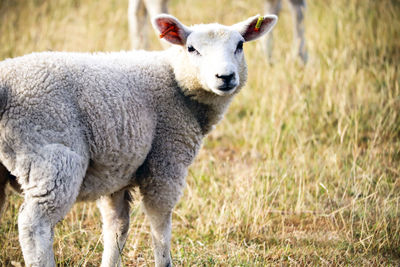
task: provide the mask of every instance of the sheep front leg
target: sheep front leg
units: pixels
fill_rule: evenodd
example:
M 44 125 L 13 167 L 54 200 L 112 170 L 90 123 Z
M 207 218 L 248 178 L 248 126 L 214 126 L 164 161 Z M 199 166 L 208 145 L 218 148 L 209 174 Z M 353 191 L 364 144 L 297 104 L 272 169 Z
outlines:
M 85 173 L 88 160 L 84 157 L 76 153 L 63 145 L 46 145 L 40 152 L 33 155 L 32 154 L 28 164 L 21 168 L 27 167 L 28 173 L 22 188 L 24 192 L 24 202 L 20 210 L 18 221 L 19 238 L 26 266 L 55 266 L 53 250 L 53 229 L 56 223 L 62 219 L 72 206 L 79 192 L 79 189 Z
M 145 210 L 148 219 L 150 223 L 153 245 L 154 248 L 155 264 L 156 267 L 172 267 L 172 261 L 170 255 L 171 229 L 172 229 L 172 216 L 171 218 L 172 211 L 162 211 L 153 209 L 152 204 L 144 202 Z
M 125 244 L 129 227 L 129 217 L 130 207 L 129 202 L 131 198 L 128 190 L 124 189 L 111 195 L 100 198 L 97 203 L 101 213 L 103 222 L 103 229 L 104 249 L 101 266 L 104 267 L 112 266 L 112 267 L 121 265 L 120 255 Z
M 147 178 L 140 186 L 140 190 L 143 197 L 143 204 L 145 212 L 150 223 L 155 259 L 155 267 L 172 267 L 172 262 L 170 252 L 172 213 L 173 208 L 180 197 L 184 184 L 184 179 L 185 175 L 178 175 L 183 173 L 179 172 L 180 168 L 175 165 L 171 164 L 165 164 L 164 167 L 168 166 L 171 167 L 176 166 L 176 170 L 172 171 L 165 170 L 164 176 L 155 176 Z

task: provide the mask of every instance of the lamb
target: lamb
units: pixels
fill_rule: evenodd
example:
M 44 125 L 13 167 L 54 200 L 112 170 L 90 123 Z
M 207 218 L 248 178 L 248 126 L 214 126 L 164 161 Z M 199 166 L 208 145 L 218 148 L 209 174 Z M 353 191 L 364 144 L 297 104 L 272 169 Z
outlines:
M 168 0 L 129 0 L 128 16 L 129 24 L 130 37 L 132 49 L 142 49 L 148 47 L 148 43 L 147 32 L 143 29 L 146 29 L 147 14 L 149 13 L 151 17 L 161 13 L 168 13 Z M 306 46 L 305 31 L 304 16 L 306 9 L 306 0 L 289 0 L 290 5 L 292 8 L 294 20 L 294 34 L 295 32 L 294 44 L 296 47 L 297 53 L 304 64 L 308 61 L 308 54 Z M 282 0 L 264 0 L 265 12 L 268 14 L 272 14 L 279 15 L 282 5 Z M 264 41 L 265 46 L 265 51 L 269 61 L 272 62 L 273 39 L 273 35 L 270 33 Z M 164 42 L 162 46 L 166 47 Z
M 232 99 L 246 83 L 247 69 L 243 52 L 243 43 L 257 39 L 271 30 L 278 18 L 274 15 L 256 16 L 231 26 L 216 24 L 205 24 L 186 27 L 173 16 L 162 14 L 153 18 L 153 25 L 163 39 L 173 45 L 168 50 L 151 52 L 143 51 L 96 53 L 41 52 L 0 62 L 0 167 L 1 181 L 8 180 L 12 183 L 16 178 L 25 198 L 18 217 L 19 238 L 26 266 L 56 266 L 53 251 L 53 229 L 56 223 L 62 219 L 76 201 L 97 201 L 103 220 L 104 251 L 101 266 L 115 266 L 121 264 L 119 257 L 126 240 L 129 224 L 129 188 L 138 187 L 142 196 L 144 210 L 150 223 L 156 266 L 172 266 L 170 254 L 171 224 L 171 213 L 183 190 L 188 167 L 199 150 L 203 138 L 222 117 Z

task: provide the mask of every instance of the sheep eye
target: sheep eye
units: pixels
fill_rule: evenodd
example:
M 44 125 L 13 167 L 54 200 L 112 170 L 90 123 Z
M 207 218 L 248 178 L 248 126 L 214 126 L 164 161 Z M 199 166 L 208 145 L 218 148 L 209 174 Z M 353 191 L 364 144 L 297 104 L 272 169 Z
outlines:
M 242 51 L 243 49 L 243 41 L 240 41 L 237 46 L 236 49 L 235 53 L 238 53 Z
M 187 49 L 189 53 L 194 53 L 198 55 L 200 55 L 200 54 L 191 44 Z

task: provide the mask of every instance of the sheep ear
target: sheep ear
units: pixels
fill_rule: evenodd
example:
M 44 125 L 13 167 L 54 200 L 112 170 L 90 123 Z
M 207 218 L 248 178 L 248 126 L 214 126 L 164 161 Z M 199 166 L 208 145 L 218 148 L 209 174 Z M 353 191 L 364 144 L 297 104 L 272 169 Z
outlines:
M 164 14 L 160 14 L 153 18 L 152 22 L 154 28 L 160 33 L 159 37 L 173 44 L 185 46 L 187 38 L 191 32 L 188 28 L 181 23 L 174 17 L 170 15 Z
M 250 18 L 245 21 L 236 24 L 232 26 L 235 29 L 240 32 L 241 36 L 242 35 L 246 42 L 254 40 L 259 38 L 269 32 L 277 22 L 278 18 L 276 15 L 265 15 L 263 16 L 257 15 L 255 16 Z

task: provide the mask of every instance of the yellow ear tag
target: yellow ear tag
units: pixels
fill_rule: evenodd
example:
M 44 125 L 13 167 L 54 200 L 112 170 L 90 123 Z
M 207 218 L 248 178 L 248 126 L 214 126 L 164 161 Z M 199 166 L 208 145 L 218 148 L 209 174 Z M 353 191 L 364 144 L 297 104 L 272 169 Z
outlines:
M 258 19 L 254 29 L 255 31 L 259 31 L 259 30 L 264 19 L 263 15 L 262 17 L 261 15 Z

